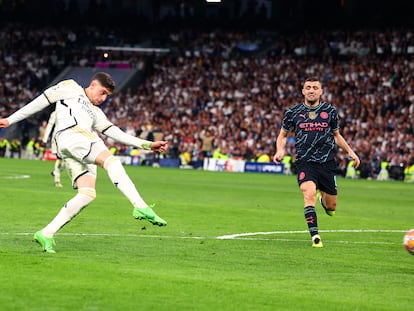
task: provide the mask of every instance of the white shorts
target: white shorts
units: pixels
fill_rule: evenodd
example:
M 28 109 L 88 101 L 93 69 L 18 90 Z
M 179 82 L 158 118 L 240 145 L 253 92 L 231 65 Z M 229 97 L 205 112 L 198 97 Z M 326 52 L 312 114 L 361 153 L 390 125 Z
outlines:
M 59 132 L 55 135 L 55 139 L 57 147 L 57 156 L 63 159 L 68 158 L 72 158 L 77 160 L 81 162 L 94 163 L 97 154 L 91 158 L 91 151 L 93 143 L 102 142 L 103 147 L 101 151 L 108 148 L 103 144 L 102 140 L 96 133 L 92 132 L 86 131 L 76 126 L 72 127 L 72 128 Z
M 93 175 L 94 175 L 96 180 L 97 172 L 97 166 L 94 164 L 87 164 L 83 163 L 71 158 L 66 158 L 64 161 L 66 168 L 68 174 L 71 179 L 73 188 L 76 189 L 78 188 L 76 183 L 78 178 L 86 174 Z
M 96 157 L 103 151 L 108 150 L 108 149 L 100 137 L 95 133 L 87 132 L 81 129 L 75 127 L 63 131 L 56 134 L 55 138 L 57 147 L 57 156 L 62 159 L 64 159 L 68 173 L 72 181 L 72 185 L 76 190 L 76 181 L 79 177 L 88 173 L 96 176 L 97 170 L 95 163 Z

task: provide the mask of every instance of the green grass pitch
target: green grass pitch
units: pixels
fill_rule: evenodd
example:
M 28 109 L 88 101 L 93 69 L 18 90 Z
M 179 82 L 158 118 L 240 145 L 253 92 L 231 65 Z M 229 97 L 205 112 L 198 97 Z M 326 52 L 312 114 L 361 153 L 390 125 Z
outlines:
M 63 189 L 54 188 L 51 175 L 53 162 L 0 159 L 0 310 L 7 310 L 250 310 L 374 310 L 412 310 L 414 303 L 414 258 L 402 246 L 403 233 L 414 227 L 414 185 L 395 181 L 381 182 L 377 181 L 338 179 L 339 192 L 337 216 L 329 218 L 318 205 L 318 218 L 324 249 L 312 249 L 303 214 L 303 200 L 294 176 L 243 173 L 225 173 L 146 167 L 125 167 L 145 200 L 156 204 L 155 211 L 169 222 L 167 227 L 161 228 L 133 219 L 131 204 L 110 182 L 104 170 L 98 169 L 97 198 L 55 236 L 57 254 L 45 254 L 32 239 L 33 233 L 48 223 L 66 201 L 74 195 L 65 172 L 62 176 Z

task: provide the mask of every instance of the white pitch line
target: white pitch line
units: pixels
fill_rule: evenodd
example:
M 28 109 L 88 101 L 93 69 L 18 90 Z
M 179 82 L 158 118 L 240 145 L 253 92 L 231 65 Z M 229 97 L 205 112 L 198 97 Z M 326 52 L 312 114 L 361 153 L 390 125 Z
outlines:
M 218 239 L 235 239 L 243 237 L 261 235 L 287 234 L 296 234 L 305 233 L 309 232 L 305 230 L 301 230 L 299 231 L 283 231 L 261 232 L 252 232 L 226 235 L 215 237 Z M 408 230 L 363 230 L 358 229 L 354 230 L 319 230 L 320 233 L 404 233 Z
M 27 179 L 32 177 L 29 175 L 1 175 L 0 178 L 5 179 Z
M 272 239 L 266 238 L 233 238 L 227 240 L 234 240 L 241 241 L 239 240 L 248 241 L 273 241 L 292 242 L 309 242 L 309 240 L 307 239 L 293 239 L 273 238 Z M 331 242 L 343 244 L 368 244 L 373 245 L 371 244 L 378 245 L 400 245 L 403 243 L 390 242 L 386 242 L 366 241 L 353 241 L 335 240 L 331 240 Z M 221 239 L 224 240 L 226 239 Z

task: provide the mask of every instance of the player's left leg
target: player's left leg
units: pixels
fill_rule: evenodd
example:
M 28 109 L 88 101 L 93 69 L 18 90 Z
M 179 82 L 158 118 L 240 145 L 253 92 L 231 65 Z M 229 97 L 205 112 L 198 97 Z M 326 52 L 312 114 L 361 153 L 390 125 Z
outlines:
M 337 199 L 337 195 L 332 195 L 327 193 L 323 191 L 320 191 L 320 194 L 318 195 L 318 199 L 321 205 L 324 209 L 327 215 L 332 216 L 334 216 L 336 213 Z
M 53 237 L 54 234 L 74 217 L 86 206 L 92 202 L 96 197 L 96 192 L 94 188 L 90 187 L 79 187 L 76 195 L 71 199 L 63 206 L 58 214 L 42 231 L 43 234 L 48 237 Z M 86 175 L 82 176 L 83 179 L 89 177 Z
M 96 192 L 94 188 L 90 187 L 80 186 L 76 195 L 71 199 L 64 205 L 56 216 L 41 232 L 47 237 L 53 237 L 56 232 L 62 227 L 69 222 L 85 207 L 93 201 L 96 197 Z M 80 180 L 92 177 L 88 175 L 84 175 L 78 179 Z
M 53 246 L 55 245 L 54 236 L 63 226 L 69 222 L 85 207 L 93 201 L 96 197 L 95 185 L 96 185 L 96 165 L 89 165 L 81 163 L 73 159 L 66 159 L 67 166 L 69 175 L 72 180 L 74 188 L 78 190 L 77 194 L 65 204 L 51 222 L 47 226 L 35 233 L 34 240 L 40 244 L 45 252 L 51 253 L 55 253 Z

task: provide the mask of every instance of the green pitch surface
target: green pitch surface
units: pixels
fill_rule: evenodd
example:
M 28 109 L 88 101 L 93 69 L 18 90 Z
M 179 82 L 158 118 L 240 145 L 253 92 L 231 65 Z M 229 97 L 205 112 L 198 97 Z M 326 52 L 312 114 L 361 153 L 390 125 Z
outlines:
M 85 209 L 56 235 L 56 254 L 45 254 L 32 239 L 33 233 L 48 223 L 74 193 L 65 172 L 62 179 L 63 189 L 54 188 L 51 175 L 53 162 L 0 159 L 0 186 L 1 192 L 0 215 L 0 310 L 7 310 L 290 310 L 374 310 L 412 310 L 414 302 L 414 256 L 408 254 L 402 244 L 403 234 L 414 226 L 414 185 L 395 181 L 387 182 L 339 179 L 339 198 L 337 215 L 329 218 L 318 205 L 319 225 L 324 245 L 322 249 L 312 249 L 303 214 L 303 200 L 294 177 L 262 174 L 218 173 L 163 168 L 131 167 L 126 168 L 147 203 L 156 203 L 155 211 L 169 222 L 167 227 L 158 227 L 133 219 L 131 204 L 111 183 L 103 170 L 98 169 L 97 199 Z

